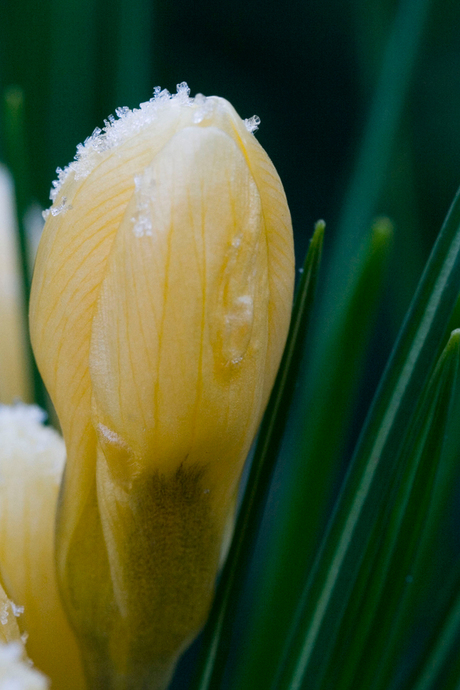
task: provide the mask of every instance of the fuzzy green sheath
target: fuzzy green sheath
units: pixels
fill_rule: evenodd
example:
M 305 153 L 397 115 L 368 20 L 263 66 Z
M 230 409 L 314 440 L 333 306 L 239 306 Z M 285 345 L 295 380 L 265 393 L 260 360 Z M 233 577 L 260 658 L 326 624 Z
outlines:
M 202 469 L 180 468 L 169 478 L 156 472 L 133 483 L 130 493 L 115 498 L 116 488 L 106 503 L 112 502 L 110 518 L 122 526 L 112 552 L 116 552 L 111 565 L 99 514 L 96 492 L 92 493 L 74 533 L 66 564 L 64 596 L 68 612 L 83 650 L 83 658 L 90 686 L 98 690 L 162 689 L 167 687 L 180 654 L 202 627 L 210 605 L 220 555 L 222 526 L 213 521 L 209 496 L 204 490 Z

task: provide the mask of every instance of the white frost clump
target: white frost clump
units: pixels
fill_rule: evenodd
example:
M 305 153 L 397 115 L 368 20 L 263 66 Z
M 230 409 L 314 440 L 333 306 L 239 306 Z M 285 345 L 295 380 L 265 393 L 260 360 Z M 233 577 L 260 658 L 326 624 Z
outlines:
M 37 406 L 18 403 L 12 406 L 0 405 L 0 436 L 1 442 L 0 465 L 0 484 L 4 483 L 10 474 L 16 474 L 18 464 L 40 466 L 40 473 L 54 478 L 56 484 L 59 485 L 65 461 L 65 446 L 61 437 L 53 428 L 42 425 L 46 418 L 46 413 Z
M 11 642 L 7 644 L 0 644 L 0 690 L 47 690 L 49 683 L 45 676 L 30 666 L 23 658 L 23 648 L 19 642 Z
M 63 169 L 57 168 L 58 179 L 53 182 L 50 194 L 50 200 L 55 201 L 64 182 L 72 172 L 75 180 L 84 179 L 90 174 L 100 159 L 101 154 L 120 145 L 153 123 L 166 107 L 194 107 L 193 122 L 197 124 L 208 118 L 212 117 L 215 105 L 215 99 L 206 97 L 202 94 L 197 94 L 194 98 L 190 96 L 190 90 L 185 81 L 177 85 L 177 94 L 171 94 L 168 90 L 155 87 L 153 97 L 147 102 L 140 104 L 139 108 L 131 110 L 126 107 L 116 109 L 116 117 L 112 115 L 105 121 L 102 129 L 96 128 L 91 136 L 87 138 L 83 144 L 78 144 L 75 160 Z M 66 200 L 62 199 L 60 204 L 42 213 L 45 219 L 50 214 L 54 216 L 71 209 L 71 205 L 66 205 Z M 260 118 L 254 116 L 243 121 L 249 132 L 253 133 L 257 130 L 260 123 Z

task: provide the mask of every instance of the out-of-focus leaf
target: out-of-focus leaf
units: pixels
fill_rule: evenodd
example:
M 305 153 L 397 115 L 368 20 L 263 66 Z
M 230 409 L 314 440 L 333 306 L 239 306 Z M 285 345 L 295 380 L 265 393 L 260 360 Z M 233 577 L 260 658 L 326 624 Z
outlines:
M 460 571 L 456 579 L 456 595 L 448 608 L 444 619 L 434 632 L 432 643 L 432 647 L 426 657 L 419 671 L 417 678 L 412 681 L 411 686 L 412 690 L 436 690 L 440 687 L 444 690 L 457 690 L 460 682 L 460 658 L 458 652 L 460 641 Z

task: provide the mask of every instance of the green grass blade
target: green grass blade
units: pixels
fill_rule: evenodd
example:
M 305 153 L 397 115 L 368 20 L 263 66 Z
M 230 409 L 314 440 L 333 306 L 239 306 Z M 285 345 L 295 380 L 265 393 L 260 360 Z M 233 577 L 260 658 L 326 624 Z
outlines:
M 383 621 L 382 635 L 386 637 L 384 650 L 376 665 L 373 688 L 380 690 L 413 689 L 413 685 L 432 656 L 437 645 L 438 636 L 451 612 L 460 588 L 460 555 L 451 540 L 452 519 L 456 530 L 455 507 L 458 501 L 457 487 L 460 476 L 458 461 L 460 453 L 460 429 L 458 422 L 460 411 L 460 377 L 458 369 L 452 376 L 452 397 L 449 422 L 444 431 L 442 454 L 438 464 L 435 454 L 427 460 L 437 466 L 435 480 L 430 501 L 426 508 L 425 524 L 410 567 L 411 582 L 404 589 L 392 620 Z M 443 668 L 443 677 L 434 688 L 450 689 L 458 686 L 448 684 Z M 458 346 L 459 331 L 455 330 L 452 336 L 454 345 Z M 409 630 L 417 632 L 417 641 L 413 642 Z M 395 662 L 399 654 L 405 663 Z M 458 682 L 459 673 L 454 670 L 453 673 Z
M 445 514 L 445 505 L 439 510 L 438 477 L 442 474 L 445 461 L 445 441 L 459 395 L 460 330 L 452 333 L 426 392 L 421 408 L 417 413 L 413 430 L 407 446 L 415 445 L 414 456 L 418 463 L 417 474 L 402 477 L 402 504 L 407 506 L 400 522 L 392 526 L 396 533 L 396 544 L 373 628 L 370 634 L 366 662 L 366 670 L 362 675 L 362 687 L 374 690 L 383 690 L 387 688 L 401 655 L 402 645 L 397 642 L 410 637 L 411 626 L 410 605 L 417 602 L 420 592 L 426 588 L 427 570 L 420 557 L 426 552 L 433 560 L 437 551 L 433 546 L 433 533 L 439 523 L 439 513 Z M 434 610 L 428 625 L 434 629 L 437 619 Z M 404 448 L 403 455 L 409 454 L 409 449 Z M 435 587 L 442 589 L 441 583 L 437 583 Z
M 312 560 L 340 466 L 343 447 L 347 439 L 348 427 L 363 371 L 366 353 L 380 297 L 393 237 L 392 223 L 383 218 L 375 222 L 366 244 L 354 264 L 353 278 L 341 302 L 341 319 L 327 348 L 322 367 L 318 373 L 318 384 L 307 400 L 308 415 L 303 409 L 300 414 L 298 451 L 289 458 L 291 476 L 283 492 L 279 492 L 277 514 L 271 526 L 270 541 L 253 596 L 250 621 L 236 668 L 230 674 L 232 680 L 231 687 L 242 690 L 266 687 L 272 679 L 297 600 L 301 593 L 307 567 Z
M 389 688 L 385 670 L 395 668 L 399 660 L 401 647 L 391 644 L 396 623 L 403 628 L 402 634 L 408 637 L 406 593 L 423 579 L 424 572 L 414 567 L 426 536 L 430 536 L 429 519 L 435 481 L 443 453 L 446 430 L 451 416 L 453 401 L 458 395 L 459 381 L 460 333 L 457 329 L 452 335 L 429 382 L 398 460 L 399 469 L 390 488 L 368 548 L 357 584 L 353 590 L 349 612 L 345 615 L 332 662 L 323 687 L 333 687 L 337 690 Z M 393 510 L 388 510 L 387 506 L 394 506 Z
M 460 290 L 460 194 L 457 193 L 427 265 L 376 396 L 356 450 L 354 459 L 323 544 L 304 590 L 295 621 L 288 639 L 283 664 L 273 686 L 280 689 L 296 690 L 306 686 L 311 690 L 319 688 L 331 656 L 342 620 L 389 484 L 392 480 L 406 430 L 418 404 L 419 398 L 441 350 L 447 325 Z
M 441 687 L 445 690 L 457 690 L 460 683 L 460 659 L 458 653 L 460 638 L 460 576 L 457 583 L 457 594 L 440 629 L 435 633 L 433 648 L 420 671 L 418 678 L 412 684 L 413 690 L 436 690 Z M 450 669 L 445 669 L 445 665 L 450 665 Z
M 283 357 L 261 428 L 243 501 L 241 507 L 230 552 L 219 583 L 213 608 L 205 630 L 202 654 L 199 663 L 194 686 L 198 690 L 218 689 L 223 674 L 230 641 L 232 624 L 238 598 L 241 591 L 246 569 L 253 547 L 287 418 L 300 363 L 304 340 L 314 300 L 321 257 L 325 225 L 322 220 L 316 224 L 315 230 L 305 262 L 302 278 L 295 302 L 288 339 Z

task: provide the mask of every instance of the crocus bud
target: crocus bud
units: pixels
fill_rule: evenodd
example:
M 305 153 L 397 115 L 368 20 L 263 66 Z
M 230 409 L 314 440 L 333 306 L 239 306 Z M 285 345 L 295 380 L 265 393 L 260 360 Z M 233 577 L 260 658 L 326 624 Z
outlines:
M 30 386 L 31 374 L 26 343 L 26 319 L 17 235 L 17 226 L 15 217 L 13 181 L 5 167 L 0 165 L 0 403 L 12 403 L 17 397 L 28 402 L 31 398 L 31 390 Z
M 78 149 L 76 161 L 59 173 L 36 262 L 31 299 L 31 333 L 37 361 L 57 411 L 67 447 L 67 463 L 58 520 L 58 577 L 67 612 L 83 647 L 88 676 L 95 687 L 117 688 L 166 687 L 179 654 L 199 632 L 208 612 L 226 537 L 231 529 L 239 477 L 274 381 L 289 326 L 294 274 L 291 220 L 282 185 L 270 160 L 253 135 L 254 119 L 243 122 L 229 103 L 219 97 L 191 97 L 184 83 L 173 97 L 157 90 L 156 97 L 133 112 L 123 109 Z
M 44 413 L 38 407 L 19 404 L 13 406 L 0 405 L 0 579 L 13 603 L 0 597 L 0 619 L 7 627 L 0 628 L 0 641 L 8 642 L 15 639 L 16 620 L 25 636 L 27 653 L 38 668 L 49 676 L 55 690 L 80 690 L 85 687 L 79 652 L 75 638 L 63 611 L 57 587 L 54 558 L 54 528 L 57 499 L 65 458 L 64 442 L 56 431 L 43 425 Z

